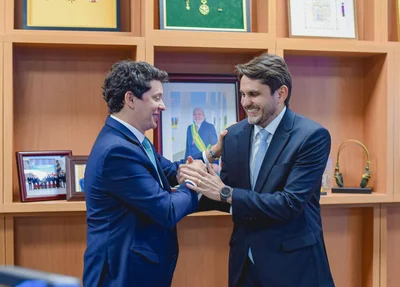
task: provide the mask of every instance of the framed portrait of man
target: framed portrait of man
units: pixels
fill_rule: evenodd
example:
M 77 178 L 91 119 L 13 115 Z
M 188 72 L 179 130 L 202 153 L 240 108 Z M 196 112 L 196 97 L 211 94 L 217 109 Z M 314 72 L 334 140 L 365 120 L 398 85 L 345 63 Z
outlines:
M 201 152 L 215 144 L 218 140 L 219 134 L 231 124 L 244 117 L 244 112 L 239 104 L 239 99 L 238 95 L 239 87 L 239 83 L 237 77 L 230 75 L 201 75 L 179 74 L 171 74 L 169 82 L 163 84 L 163 100 L 166 106 L 166 110 L 162 112 L 159 126 L 155 130 L 154 141 L 159 153 L 171 161 L 176 161 Z M 216 161 L 213 166 L 218 174 L 220 170 L 220 162 Z

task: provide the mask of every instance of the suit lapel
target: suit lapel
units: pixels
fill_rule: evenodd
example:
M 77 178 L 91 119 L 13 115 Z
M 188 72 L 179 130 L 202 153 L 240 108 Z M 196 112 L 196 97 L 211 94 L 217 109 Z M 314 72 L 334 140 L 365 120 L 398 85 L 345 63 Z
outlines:
M 254 190 L 260 192 L 264 184 L 267 179 L 272 168 L 275 163 L 280 155 L 283 149 L 286 145 L 290 137 L 289 131 L 292 129 L 293 125 L 294 117 L 294 113 L 287 109 L 275 133 L 269 146 L 258 175 L 256 183 Z
M 238 135 L 238 148 L 239 152 L 238 157 L 238 164 L 240 164 L 239 170 L 245 175 L 243 178 L 243 188 L 247 187 L 251 187 L 250 176 L 250 167 L 249 169 L 250 161 L 250 151 L 251 137 L 253 129 L 254 126 L 250 124 L 246 124 L 242 131 Z
M 133 133 L 126 127 L 119 122 L 108 116 L 106 122 L 106 124 L 117 130 L 131 143 L 138 146 L 142 149 L 143 153 L 147 155 L 142 145 Z M 153 145 L 152 146 L 153 152 L 155 156 L 157 166 L 162 183 L 165 189 L 169 190 L 170 192 L 170 187 L 168 182 L 167 179 L 164 174 L 156 152 Z M 157 172 L 154 168 L 152 172 L 154 177 L 158 178 Z

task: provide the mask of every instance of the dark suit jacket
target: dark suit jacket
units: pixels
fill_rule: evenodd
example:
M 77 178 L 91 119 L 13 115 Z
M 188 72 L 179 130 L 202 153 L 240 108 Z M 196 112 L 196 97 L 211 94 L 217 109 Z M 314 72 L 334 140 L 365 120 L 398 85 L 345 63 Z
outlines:
M 234 188 L 232 200 L 232 216 L 234 228 L 230 241 L 229 272 L 229 286 L 236 286 L 248 253 L 248 248 L 251 248 L 257 272 L 264 287 L 330 287 L 334 286 L 326 253 L 321 222 L 319 198 L 322 177 L 330 151 L 331 141 L 329 132 L 318 124 L 287 109 L 273 137 L 263 162 L 255 187 L 255 192 L 251 191 L 249 163 L 252 131 L 254 127 L 246 119 L 231 127 L 224 139 L 221 178 L 224 183 Z M 199 208 L 201 210 L 212 208 L 229 211 L 229 205 L 213 202 L 203 196 Z
M 84 257 L 84 269 L 83 280 L 84 286 L 90 287 L 101 286 L 140 286 L 158 287 L 170 286 L 178 255 L 178 246 L 177 235 L 175 226 L 179 220 L 189 213 L 196 211 L 198 204 L 197 194 L 191 191 L 183 184 L 172 194 L 170 184 L 177 184 L 176 175 L 179 163 L 172 163 L 158 154 L 156 160 L 162 183 L 165 188 L 161 188 L 156 170 L 135 136 L 127 128 L 117 121 L 108 116 L 104 126 L 99 134 L 88 159 L 85 174 L 85 194 L 87 210 L 87 247 Z
M 198 132 L 204 143 L 207 148 L 208 144 L 213 145 L 217 143 L 218 139 L 215 127 L 210 123 L 203 121 Z M 194 143 L 192 134 L 191 129 L 191 125 L 189 125 L 187 129 L 186 146 L 185 158 L 186 158 L 190 155 L 192 156 L 197 154 L 201 152 Z

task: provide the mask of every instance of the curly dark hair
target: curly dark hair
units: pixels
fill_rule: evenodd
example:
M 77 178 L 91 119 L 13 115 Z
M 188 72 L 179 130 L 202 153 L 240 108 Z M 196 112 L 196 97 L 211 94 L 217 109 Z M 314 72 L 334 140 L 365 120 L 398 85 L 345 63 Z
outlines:
M 236 73 L 239 79 L 244 75 L 250 79 L 254 79 L 258 80 L 263 84 L 269 86 L 272 95 L 276 90 L 278 90 L 282 85 L 286 85 L 288 89 L 288 95 L 285 101 L 285 105 L 289 107 L 289 103 L 291 95 L 292 85 L 292 81 L 291 76 L 286 63 L 283 58 L 273 54 L 264 53 L 245 64 L 240 64 L 236 66 Z
M 103 87 L 103 97 L 107 104 L 109 113 L 118 113 L 123 108 L 124 104 L 125 93 L 131 91 L 135 97 L 141 99 L 143 94 L 147 92 L 151 87 L 150 82 L 153 80 L 164 82 L 168 82 L 168 75 L 165 71 L 158 69 L 150 64 L 145 62 L 126 60 L 125 60 L 114 63 L 105 79 Z

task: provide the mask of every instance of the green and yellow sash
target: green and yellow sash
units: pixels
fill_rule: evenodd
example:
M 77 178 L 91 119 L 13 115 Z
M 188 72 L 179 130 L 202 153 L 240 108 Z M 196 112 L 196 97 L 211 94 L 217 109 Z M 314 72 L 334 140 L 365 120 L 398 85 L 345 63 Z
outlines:
M 206 147 L 198 132 L 197 128 L 196 130 L 196 125 L 193 123 L 191 127 L 191 131 L 193 139 L 194 142 L 197 148 L 202 152 L 210 147 L 211 146 L 209 143 L 208 147 Z

